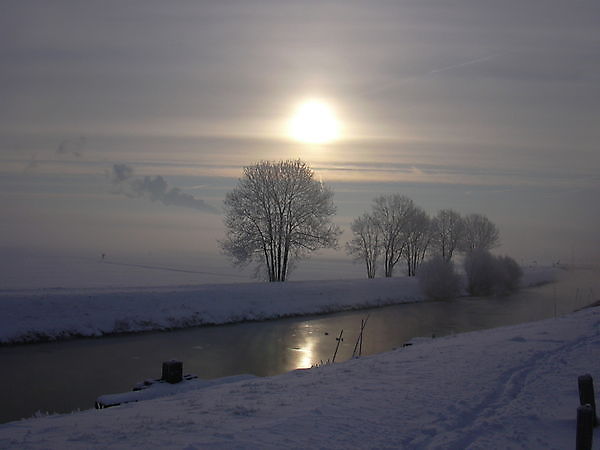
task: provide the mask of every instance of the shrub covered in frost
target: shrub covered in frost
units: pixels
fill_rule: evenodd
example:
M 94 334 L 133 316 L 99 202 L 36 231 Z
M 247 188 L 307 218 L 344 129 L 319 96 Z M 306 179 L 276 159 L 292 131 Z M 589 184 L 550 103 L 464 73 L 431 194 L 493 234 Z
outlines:
M 423 293 L 427 298 L 436 300 L 452 298 L 458 296 L 461 290 L 461 277 L 455 272 L 453 263 L 450 261 L 446 261 L 440 256 L 436 256 L 430 260 L 422 263 L 417 273 L 419 285 Z
M 464 262 L 464 267 L 467 278 L 467 290 L 471 295 L 480 296 L 492 295 L 494 286 L 495 259 L 488 251 L 480 250 L 476 250 L 466 255 Z
M 507 256 L 505 256 L 496 258 L 496 295 L 507 295 L 518 291 L 523 273 L 521 268 L 515 260 Z
M 497 257 L 484 250 L 476 250 L 467 255 L 464 262 L 464 267 L 467 277 L 467 289 L 470 294 L 475 296 L 500 295 L 506 295 L 517 291 L 519 286 L 522 275 L 522 271 L 514 259 L 507 256 Z

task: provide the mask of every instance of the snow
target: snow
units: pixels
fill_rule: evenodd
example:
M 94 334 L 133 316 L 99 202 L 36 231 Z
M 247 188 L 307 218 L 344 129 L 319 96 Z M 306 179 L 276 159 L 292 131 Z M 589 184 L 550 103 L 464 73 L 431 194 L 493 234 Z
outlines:
M 315 314 L 417 301 L 423 299 L 416 279 L 406 277 L 373 279 L 297 281 L 282 283 L 247 283 L 131 288 L 51 289 L 17 289 L 0 291 L 0 343 L 17 343 L 59 339 L 77 336 L 98 336 L 109 334 L 171 329 L 202 325 L 231 323 L 242 321 L 271 319 L 289 316 Z M 555 274 L 554 268 L 526 270 L 523 284 L 529 286 L 552 280 Z
M 342 448 L 479 449 L 502 448 L 551 449 L 574 448 L 576 409 L 578 405 L 577 377 L 587 372 L 600 381 L 600 308 L 595 307 L 555 319 L 434 339 L 418 339 L 413 345 L 390 352 L 311 369 L 298 370 L 274 377 L 244 379 L 186 391 L 166 397 L 109 408 L 18 421 L 0 425 L 0 448 L 177 448 L 188 449 L 211 448 Z M 595 430 L 595 443 L 600 442 L 600 431 Z
M 212 386 L 256 378 L 256 376 L 248 374 L 237 375 L 209 380 L 203 380 L 192 374 L 185 374 L 181 382 L 172 384 L 166 382 L 162 380 L 148 380 L 135 386 L 133 390 L 129 392 L 113 394 L 106 394 L 99 397 L 96 402 L 103 408 L 131 402 L 144 401 L 193 390 L 205 389 Z
M 173 286 L 207 284 L 240 283 L 257 281 L 253 278 L 254 269 L 250 267 L 246 268 L 233 267 L 230 260 L 223 255 L 198 252 L 191 250 L 187 252 L 164 252 L 135 254 L 125 253 L 108 253 L 103 259 L 101 254 L 92 254 L 88 252 L 67 252 L 15 249 L 0 247 L 0 274 L 0 291 L 12 290 L 59 288 L 65 289 L 86 288 L 129 288 L 133 286 Z M 291 279 L 298 280 L 351 279 L 364 277 L 364 269 L 362 265 L 353 263 L 349 258 L 333 258 L 326 255 L 316 255 L 298 266 L 291 274 Z

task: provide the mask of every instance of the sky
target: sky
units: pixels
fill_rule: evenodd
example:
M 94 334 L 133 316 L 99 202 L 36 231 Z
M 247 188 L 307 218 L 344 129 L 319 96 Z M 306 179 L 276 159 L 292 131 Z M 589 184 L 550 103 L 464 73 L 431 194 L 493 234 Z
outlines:
M 222 258 L 217 242 L 224 237 L 222 203 L 226 193 L 234 188 L 244 166 L 266 159 L 301 158 L 310 163 L 318 177 L 333 188 L 338 212 L 333 221 L 346 230 L 340 243 L 348 240 L 351 220 L 370 208 L 374 196 L 396 193 L 407 195 L 432 215 L 442 208 L 485 214 L 500 227 L 502 245 L 496 251 L 524 261 L 600 262 L 600 2 L 572 0 L 322 1 L 203 1 L 192 2 L 126 1 L 3 1 L 0 17 L 0 249 L 5 252 L 83 253 L 97 255 L 200 254 L 215 260 Z M 332 107 L 340 123 L 340 139 L 326 145 L 293 141 L 286 127 L 295 108 L 307 99 L 322 99 Z M 342 249 L 321 254 L 332 259 L 349 259 Z

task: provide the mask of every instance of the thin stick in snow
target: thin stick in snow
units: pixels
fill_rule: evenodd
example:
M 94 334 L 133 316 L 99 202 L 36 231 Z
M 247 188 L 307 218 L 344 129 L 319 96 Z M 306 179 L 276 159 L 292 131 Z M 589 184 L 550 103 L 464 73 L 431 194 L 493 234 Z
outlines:
M 352 358 L 354 358 L 362 355 L 362 351 L 363 335 L 364 329 L 370 316 L 370 314 L 368 314 L 365 320 L 361 319 L 361 327 L 359 335 L 356 343 L 354 348 Z M 357 349 L 358 351 L 358 356 L 357 353 Z
M 335 359 L 339 348 L 340 343 L 343 341 L 342 334 L 343 336 L 343 329 L 342 329 L 338 338 L 336 338 L 337 342 L 336 348 L 332 359 L 332 364 L 335 363 Z

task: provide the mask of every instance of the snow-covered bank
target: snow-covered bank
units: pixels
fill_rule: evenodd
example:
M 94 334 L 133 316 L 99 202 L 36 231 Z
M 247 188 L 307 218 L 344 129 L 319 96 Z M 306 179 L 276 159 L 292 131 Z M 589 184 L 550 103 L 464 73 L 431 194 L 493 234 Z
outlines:
M 436 339 L 420 340 L 418 344 L 395 351 L 310 370 L 299 370 L 275 377 L 250 379 L 186 392 L 168 397 L 106 409 L 25 420 L 0 425 L 0 448 L 261 448 L 436 448 L 445 449 L 486 448 L 560 449 L 573 448 L 575 441 L 576 409 L 578 405 L 577 376 L 588 372 L 600 383 L 600 308 L 591 308 L 560 318 Z M 595 429 L 595 446 L 600 442 L 600 429 Z
M 312 314 L 420 300 L 421 298 L 416 280 L 400 278 L 392 279 L 230 284 L 142 289 L 123 289 L 116 291 L 66 291 L 4 295 L 0 296 L 0 342 L 22 342 L 78 336 L 96 336 L 112 333 L 168 329 L 199 325 L 232 323 L 247 320 L 261 320 L 295 315 Z
M 82 336 L 100 336 L 106 334 L 170 329 L 201 325 L 230 323 L 242 321 L 271 319 L 289 316 L 315 314 L 418 301 L 423 299 L 416 278 L 399 277 L 368 280 L 308 281 L 277 283 L 251 283 L 152 288 L 73 290 L 0 291 L 0 343 L 22 343 Z M 554 279 L 554 271 L 550 269 L 527 270 L 524 280 L 525 287 Z

